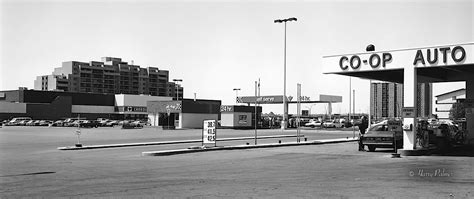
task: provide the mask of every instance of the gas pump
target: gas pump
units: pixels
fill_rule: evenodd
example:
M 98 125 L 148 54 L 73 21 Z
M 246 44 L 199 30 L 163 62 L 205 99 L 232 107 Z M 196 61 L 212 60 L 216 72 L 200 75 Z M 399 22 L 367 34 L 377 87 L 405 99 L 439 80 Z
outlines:
M 428 148 L 429 144 L 429 136 L 430 132 L 428 128 L 428 121 L 424 120 L 420 120 L 419 123 L 416 134 L 416 146 L 422 148 L 420 149 L 427 148 Z
M 460 119 L 462 120 L 457 120 L 456 122 L 458 129 L 456 130 L 458 130 L 454 136 L 454 144 L 461 145 L 465 144 L 466 137 L 465 136 L 467 129 L 467 123 L 465 119 L 464 120 Z
M 387 120 L 388 130 L 389 131 L 393 133 L 393 138 L 394 152 L 397 153 L 398 146 L 396 145 L 401 145 L 401 141 L 403 138 L 402 131 L 403 133 L 402 126 L 402 122 L 397 120 L 389 120 L 388 122 Z M 396 141 L 399 140 L 398 142 Z

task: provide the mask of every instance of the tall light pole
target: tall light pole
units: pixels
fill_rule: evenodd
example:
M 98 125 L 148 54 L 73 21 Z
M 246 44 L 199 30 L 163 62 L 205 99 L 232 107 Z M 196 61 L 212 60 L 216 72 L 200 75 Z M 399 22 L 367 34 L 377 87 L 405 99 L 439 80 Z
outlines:
M 184 80 L 180 79 L 173 79 L 174 83 L 175 81 L 176 93 L 176 101 L 180 100 L 179 99 L 179 91 L 178 87 L 179 89 L 178 85 L 179 86 L 178 82 L 182 82 Z M 180 119 L 178 118 L 177 120 L 176 116 L 177 118 L 177 114 L 175 117 L 175 123 L 176 125 L 176 121 Z M 183 95 L 184 97 L 184 92 Z
M 236 102 L 235 102 L 237 105 L 238 92 L 239 90 L 240 92 L 241 88 L 235 88 L 233 89 L 236 93 L 236 99 L 235 97 Z
M 286 129 L 287 121 L 286 123 L 287 118 L 288 110 L 286 99 L 286 31 L 287 27 L 286 22 L 291 21 L 297 21 L 297 18 L 293 17 L 285 19 L 278 19 L 274 20 L 274 23 L 282 23 L 286 24 L 284 26 L 284 83 L 283 102 L 284 109 L 283 114 L 283 119 L 281 128 L 284 129 Z
M 179 85 L 178 82 L 182 82 L 184 80 L 180 79 L 173 79 L 174 83 L 175 83 L 176 93 L 176 100 L 179 100 L 179 94 L 178 96 L 179 93 L 179 89 L 178 91 L 179 86 L 178 88 Z

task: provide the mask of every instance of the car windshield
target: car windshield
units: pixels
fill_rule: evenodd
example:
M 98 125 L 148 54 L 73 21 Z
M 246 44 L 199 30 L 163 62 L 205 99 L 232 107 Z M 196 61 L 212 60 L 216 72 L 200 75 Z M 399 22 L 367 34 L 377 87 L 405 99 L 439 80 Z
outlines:
M 378 125 L 373 126 L 368 130 L 371 131 L 388 131 L 387 125 L 385 124 L 380 124 Z

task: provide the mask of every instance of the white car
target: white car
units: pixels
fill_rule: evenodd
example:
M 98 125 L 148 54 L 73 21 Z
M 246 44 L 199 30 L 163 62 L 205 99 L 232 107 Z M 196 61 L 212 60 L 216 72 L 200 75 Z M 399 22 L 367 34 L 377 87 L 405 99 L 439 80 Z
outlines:
M 305 125 L 306 127 L 310 127 L 313 128 L 317 127 L 321 127 L 321 122 L 317 121 L 319 120 L 314 120 L 312 119 L 307 123 Z
M 334 120 L 327 120 L 329 121 L 325 121 L 324 120 L 323 127 L 328 128 L 335 128 L 336 127 L 335 122 Z

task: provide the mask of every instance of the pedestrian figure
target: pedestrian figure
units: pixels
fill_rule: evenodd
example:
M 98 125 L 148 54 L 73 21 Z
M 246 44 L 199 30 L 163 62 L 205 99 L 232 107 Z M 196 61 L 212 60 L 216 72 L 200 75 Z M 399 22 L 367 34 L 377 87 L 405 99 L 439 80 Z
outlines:
M 362 116 L 361 123 L 358 125 L 359 127 L 360 132 L 359 137 L 359 151 L 365 151 L 364 146 L 362 143 L 362 140 L 366 130 L 368 127 L 368 121 L 366 117 L 364 116 Z

